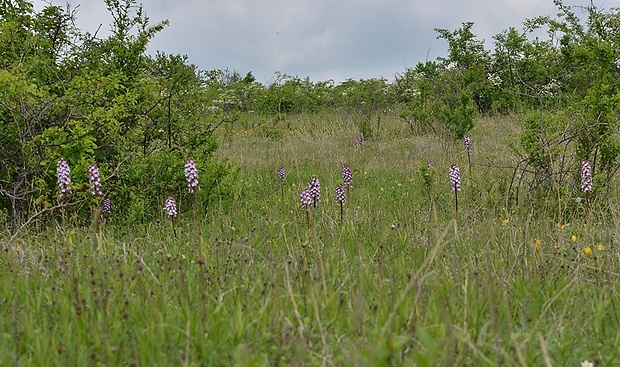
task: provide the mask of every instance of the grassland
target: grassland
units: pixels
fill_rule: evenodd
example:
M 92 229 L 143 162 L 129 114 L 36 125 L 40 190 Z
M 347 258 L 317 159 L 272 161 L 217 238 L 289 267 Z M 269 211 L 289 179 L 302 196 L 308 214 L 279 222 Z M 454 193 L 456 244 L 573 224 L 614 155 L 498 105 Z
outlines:
M 94 234 L 91 229 L 59 225 L 39 232 L 24 230 L 8 245 L 9 232 L 3 233 L 0 259 L 0 365 L 43 366 L 145 365 L 170 366 L 577 366 L 584 360 L 593 361 L 596 366 L 620 366 L 620 263 L 618 194 L 615 183 L 598 195 L 587 215 L 576 190 L 551 194 L 545 199 L 536 199 L 525 185 L 517 203 L 507 199 L 516 158 L 514 150 L 519 124 L 518 118 L 480 119 L 471 134 L 473 145 L 471 170 L 461 142 L 440 138 L 418 126 L 414 130 L 391 113 L 371 119 L 371 132 L 362 147 L 352 145 L 359 132 L 355 116 L 334 114 L 291 116 L 277 123 L 246 115 L 244 122 L 221 129 L 219 154 L 240 168 L 233 196 L 214 203 L 202 218 L 202 236 L 190 208 L 181 208 L 176 239 L 162 211 L 162 221 L 126 228 L 111 220 Z M 322 200 L 310 213 L 310 229 L 298 195 L 315 174 L 321 180 Z M 353 169 L 353 188 L 349 191 L 342 221 L 333 190 L 340 183 L 343 162 Z M 462 182 L 457 219 L 447 170 L 452 162 L 461 166 Z M 431 159 L 435 164 L 433 180 L 426 186 L 419 171 Z M 275 174 L 280 164 L 286 171 L 285 181 Z

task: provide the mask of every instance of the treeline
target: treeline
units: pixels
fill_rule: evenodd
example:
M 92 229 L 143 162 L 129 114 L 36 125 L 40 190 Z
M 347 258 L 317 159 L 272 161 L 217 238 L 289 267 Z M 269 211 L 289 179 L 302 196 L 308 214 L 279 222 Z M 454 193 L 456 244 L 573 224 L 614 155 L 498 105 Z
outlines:
M 560 187 L 571 178 L 569 165 L 585 157 L 592 163 L 596 179 L 605 186 L 617 171 L 620 148 L 617 133 L 620 81 L 620 11 L 615 8 L 607 10 L 591 5 L 573 9 L 556 0 L 558 15 L 529 19 L 519 28 L 511 27 L 493 37 L 492 51 L 474 35 L 474 23 L 465 23 L 457 30 L 436 29 L 438 37 L 448 42 L 448 55 L 399 72 L 392 83 L 383 78 L 341 82 L 319 81 L 276 73 L 274 82 L 266 86 L 256 81 L 251 72 L 243 75 L 236 71 L 220 70 L 201 71 L 184 56 L 162 53 L 152 56 L 145 54 L 149 42 L 167 23 L 150 24 L 141 5 L 132 0 L 104 0 L 114 19 L 109 36 L 104 38 L 76 28 L 76 8 L 49 5 L 39 12 L 25 0 L 6 0 L 0 6 L 0 220 L 18 224 L 37 213 L 49 212 L 58 202 L 55 171 L 58 158 L 65 158 L 71 166 L 75 193 L 71 200 L 77 211 L 90 208 L 86 174 L 90 163 L 100 166 L 107 197 L 111 197 L 118 215 L 129 221 L 147 220 L 157 214 L 164 196 L 184 192 L 183 163 L 191 157 L 201 173 L 200 204 L 206 207 L 214 197 L 227 193 L 235 179 L 233 169 L 213 156 L 218 144 L 212 135 L 219 126 L 252 116 L 280 120 L 288 115 L 331 110 L 356 114 L 367 121 L 372 114 L 394 110 L 418 132 L 436 133 L 451 139 L 464 137 L 474 125 L 476 116 L 519 113 L 525 119 L 519 147 L 535 188 Z M 556 159 L 569 153 L 572 159 Z M 362 123 L 359 130 L 370 129 Z

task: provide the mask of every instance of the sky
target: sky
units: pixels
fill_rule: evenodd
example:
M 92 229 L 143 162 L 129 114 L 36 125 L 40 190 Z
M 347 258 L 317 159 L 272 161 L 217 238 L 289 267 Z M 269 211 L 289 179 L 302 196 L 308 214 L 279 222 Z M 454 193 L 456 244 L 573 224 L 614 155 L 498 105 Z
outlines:
M 474 22 L 473 32 L 492 50 L 492 37 L 510 27 L 521 29 L 524 20 L 541 15 L 554 15 L 558 12 L 552 0 L 142 0 L 143 7 L 152 25 L 166 19 L 171 23 L 151 41 L 147 52 L 154 55 L 158 50 L 165 53 L 187 55 L 190 63 L 194 64 L 201 70 L 222 69 L 235 70 L 243 76 L 250 71 L 258 81 L 268 85 L 276 80 L 276 72 L 302 78 L 309 77 L 312 82 L 332 80 L 337 83 L 350 79 L 384 78 L 391 82 L 395 75 L 420 62 L 447 55 L 447 41 L 438 38 L 434 28 L 457 30 L 463 22 Z M 76 23 L 84 31 L 95 32 L 101 24 L 100 35 L 105 37 L 110 28 L 111 18 L 103 0 L 52 0 L 52 4 L 64 6 L 66 1 L 73 6 L 80 5 Z M 594 0 L 595 5 L 607 8 L 620 6 L 620 0 Z M 573 4 L 587 5 L 589 1 L 571 0 Z M 35 0 L 37 9 L 44 0 Z

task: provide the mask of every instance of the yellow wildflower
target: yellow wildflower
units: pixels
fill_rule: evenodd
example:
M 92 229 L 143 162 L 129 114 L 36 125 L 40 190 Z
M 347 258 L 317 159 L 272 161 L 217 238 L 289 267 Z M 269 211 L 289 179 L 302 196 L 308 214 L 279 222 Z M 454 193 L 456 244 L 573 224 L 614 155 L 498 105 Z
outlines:
M 509 219 L 506 218 L 502 220 L 502 225 L 506 226 L 509 222 Z
M 592 254 L 592 248 L 588 246 L 584 248 L 583 252 L 583 256 L 586 257 L 591 256 Z
M 557 228 L 560 229 L 564 229 L 565 225 L 562 224 L 558 222 L 557 224 Z
M 538 238 L 535 242 L 535 250 L 537 251 L 541 250 L 542 246 L 542 241 L 539 239 Z
M 572 235 L 571 238 L 572 242 L 576 242 L 577 240 L 577 236 L 576 235 Z
M 604 245 L 600 244 L 598 245 L 596 246 L 598 247 L 596 247 L 598 251 L 604 251 L 605 249 Z

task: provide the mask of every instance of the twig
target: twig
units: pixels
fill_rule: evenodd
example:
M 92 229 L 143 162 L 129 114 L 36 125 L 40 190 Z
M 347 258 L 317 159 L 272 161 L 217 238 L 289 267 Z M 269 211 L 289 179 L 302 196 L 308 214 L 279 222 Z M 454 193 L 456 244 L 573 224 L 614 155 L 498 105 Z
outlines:
M 65 207 L 65 203 L 48 208 L 36 213 L 32 216 L 18 228 L 16 232 L 12 235 L 4 246 L 4 249 L 7 249 L 10 245 L 13 240 L 17 237 L 21 230 L 27 226 L 29 224 L 37 217 L 42 214 L 53 210 L 56 209 Z M 82 201 L 77 201 L 72 203 L 68 203 L 66 204 L 67 206 L 71 205 L 75 205 L 84 201 L 85 200 L 80 200 Z

